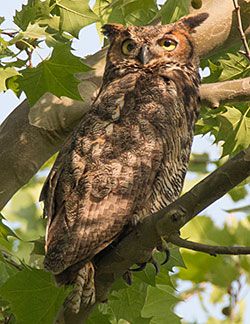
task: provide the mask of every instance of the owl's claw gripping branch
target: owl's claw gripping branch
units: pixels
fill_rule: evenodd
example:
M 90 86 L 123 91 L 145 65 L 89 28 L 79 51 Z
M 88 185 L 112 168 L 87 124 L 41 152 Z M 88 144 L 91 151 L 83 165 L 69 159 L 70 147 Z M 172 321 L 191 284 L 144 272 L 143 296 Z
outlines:
M 138 267 L 136 268 L 130 268 L 129 271 L 134 272 L 142 271 L 146 268 L 147 262 L 143 262 L 145 263 L 137 264 Z
M 140 264 L 136 264 L 139 266 L 136 268 L 132 268 L 128 270 L 132 272 L 136 272 L 143 271 L 146 267 L 149 262 L 150 263 L 154 266 L 156 274 L 158 274 L 160 270 L 159 264 L 158 263 L 153 257 L 152 255 L 151 258 L 146 262 Z
M 165 258 L 163 262 L 160 264 L 162 265 L 166 264 L 168 261 L 170 257 L 170 253 L 168 245 L 165 239 L 161 235 L 161 241 L 157 244 L 156 249 L 160 252 L 164 252 L 165 254 Z

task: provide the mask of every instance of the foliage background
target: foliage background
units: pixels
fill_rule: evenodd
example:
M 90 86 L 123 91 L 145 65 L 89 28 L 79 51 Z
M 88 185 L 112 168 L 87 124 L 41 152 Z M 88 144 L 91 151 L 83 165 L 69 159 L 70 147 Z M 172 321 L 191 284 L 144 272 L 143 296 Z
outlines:
M 45 90 L 50 91 L 57 95 L 67 95 L 75 99 L 80 99 L 73 74 L 79 71 L 87 71 L 87 67 L 71 54 L 82 56 L 88 52 L 95 52 L 99 46 L 98 34 L 94 47 L 92 43 L 94 26 L 84 28 L 80 33 L 79 40 L 74 39 L 72 44 L 69 33 L 76 38 L 81 28 L 97 20 L 97 30 L 107 19 L 125 23 L 144 24 L 161 14 L 164 24 L 187 13 L 188 1 L 183 1 L 181 5 L 176 6 L 176 1 L 168 1 L 159 12 L 155 2 L 150 0 L 144 1 L 144 5 L 147 9 L 142 10 L 141 1 L 116 0 L 112 2 L 98 0 L 92 13 L 88 7 L 80 7 L 80 1 L 75 1 L 76 11 L 87 14 L 86 20 L 76 14 L 73 19 L 75 24 L 70 24 L 70 11 L 64 8 L 72 6 L 68 0 L 54 1 L 54 19 L 50 21 L 48 1 L 40 8 L 40 1 L 29 1 L 29 5 L 22 7 L 22 11 L 16 13 L 14 20 L 17 25 L 16 29 L 21 31 L 12 38 L 2 34 L 1 47 L 0 90 L 20 94 L 20 89 L 24 90 L 32 105 Z M 173 247 L 171 261 L 163 267 L 156 278 L 150 264 L 143 273 L 136 274 L 133 285 L 129 288 L 121 281 L 117 282 L 112 292 L 108 305 L 101 305 L 90 318 L 89 323 L 159 323 L 164 323 L 167 315 L 169 323 L 180 323 L 179 318 L 169 311 L 176 305 L 176 313 L 183 316 L 184 322 L 213 323 L 229 323 L 233 317 L 234 323 L 241 323 L 250 317 L 247 313 L 244 301 L 248 290 L 250 259 L 245 256 L 238 257 L 220 256 L 216 258 L 199 253 L 183 250 L 181 256 L 177 248 Z M 41 217 L 42 209 L 37 201 L 45 177 L 53 161 L 53 157 L 29 183 L 17 193 L 3 211 L 0 226 L 0 246 L 2 253 L 0 261 L 0 285 L 1 307 L 0 321 L 9 318 L 12 323 L 50 323 L 69 291 L 55 286 L 52 277 L 42 270 L 43 242 L 45 223 Z M 203 108 L 202 116 L 197 126 L 197 134 L 208 134 L 205 141 L 200 135 L 194 145 L 194 150 L 184 191 L 188 189 L 223 162 L 230 155 L 249 145 L 250 117 L 248 105 L 242 105 L 234 107 L 221 107 L 214 111 Z M 250 208 L 247 204 L 249 188 L 244 183 L 215 205 L 205 211 L 203 216 L 196 218 L 182 230 L 182 235 L 204 243 L 213 244 L 232 245 L 236 244 L 249 245 L 249 220 Z M 209 68 L 211 74 L 203 81 L 213 82 L 249 76 L 249 69 L 245 59 L 234 48 L 230 54 L 223 53 L 222 57 L 202 61 L 202 68 Z M 32 69 L 30 65 L 36 66 L 44 58 L 51 52 L 55 48 L 51 58 Z M 30 59 L 29 54 L 41 39 L 42 41 Z M 34 90 L 34 85 L 38 80 L 40 92 Z M 208 144 L 214 140 L 220 144 L 215 147 Z M 65 79 L 65 84 L 57 85 L 60 78 Z M 70 53 L 70 47 L 79 49 Z M 19 78 L 19 73 L 23 73 L 23 78 Z M 6 28 L 3 22 L 0 29 Z M 168 275 L 173 266 L 174 272 Z M 61 67 L 56 70 L 56 63 Z M 62 69 L 66 73 L 63 78 Z M 91 41 L 87 42 L 87 35 Z M 218 161 L 219 156 L 224 158 Z M 187 302 L 178 302 L 183 299 Z M 16 56 L 18 49 L 20 53 Z

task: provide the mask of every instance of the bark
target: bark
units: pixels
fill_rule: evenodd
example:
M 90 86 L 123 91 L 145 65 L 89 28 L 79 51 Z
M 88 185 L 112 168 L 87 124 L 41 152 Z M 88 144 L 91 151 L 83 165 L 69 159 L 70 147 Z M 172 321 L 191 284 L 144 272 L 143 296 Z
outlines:
M 203 6 L 198 10 L 191 8 L 190 13 L 205 12 L 209 12 L 209 17 L 205 23 L 200 26 L 195 37 L 199 55 L 201 57 L 206 58 L 217 55 L 224 52 L 228 49 L 241 43 L 238 27 L 237 18 L 234 14 L 234 5 L 232 0 L 203 0 Z M 242 0 L 238 2 L 241 7 L 241 15 L 243 28 L 247 36 L 250 33 L 249 26 L 249 10 L 250 0 Z
M 220 246 L 208 245 L 190 241 L 185 239 L 180 238 L 178 235 L 172 235 L 169 237 L 169 241 L 180 247 L 190 249 L 196 251 L 202 252 L 215 256 L 218 254 L 233 255 L 246 255 L 250 254 L 250 247 L 240 246 Z
M 208 84 L 203 84 L 200 88 L 200 93 L 202 101 L 202 104 L 212 108 L 216 108 L 223 104 L 228 103 L 228 104 L 233 103 L 250 101 L 250 77 L 242 79 L 229 81 L 212 83 Z

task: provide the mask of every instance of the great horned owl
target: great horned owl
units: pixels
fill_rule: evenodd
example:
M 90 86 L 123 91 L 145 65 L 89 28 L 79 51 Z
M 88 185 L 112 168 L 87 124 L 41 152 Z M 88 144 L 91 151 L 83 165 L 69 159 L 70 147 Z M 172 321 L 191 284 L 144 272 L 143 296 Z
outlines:
M 46 242 L 45 268 L 52 272 L 60 283 L 68 284 L 75 283 L 75 290 L 71 302 L 74 311 L 78 312 L 80 303 L 93 303 L 95 298 L 94 275 L 94 257 L 124 233 L 125 228 L 132 226 L 139 220 L 166 206 L 175 200 L 181 191 L 188 163 L 193 136 L 193 130 L 199 109 L 199 86 L 198 61 L 191 34 L 207 17 L 206 13 L 184 18 L 174 24 L 142 27 L 108 24 L 103 27 L 103 31 L 110 41 L 102 87 L 90 110 L 63 146 L 44 186 L 41 196 L 45 206 L 45 214 L 48 219 Z

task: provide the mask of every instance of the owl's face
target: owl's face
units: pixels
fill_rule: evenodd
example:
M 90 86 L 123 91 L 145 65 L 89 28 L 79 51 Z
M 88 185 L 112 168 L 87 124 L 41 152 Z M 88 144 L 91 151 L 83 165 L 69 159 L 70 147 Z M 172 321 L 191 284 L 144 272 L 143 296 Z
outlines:
M 109 67 L 113 67 L 116 71 L 120 69 L 119 75 L 123 75 L 122 71 L 127 72 L 131 69 L 149 70 L 153 67 L 171 64 L 183 64 L 194 63 L 197 59 L 195 55 L 194 46 L 191 34 L 197 26 L 199 26 L 209 15 L 205 13 L 194 16 L 186 17 L 175 23 L 168 25 L 146 26 L 133 26 L 125 27 L 121 25 L 113 24 L 108 24 L 103 26 L 104 34 L 110 38 L 110 47 L 108 52 L 107 61 Z

